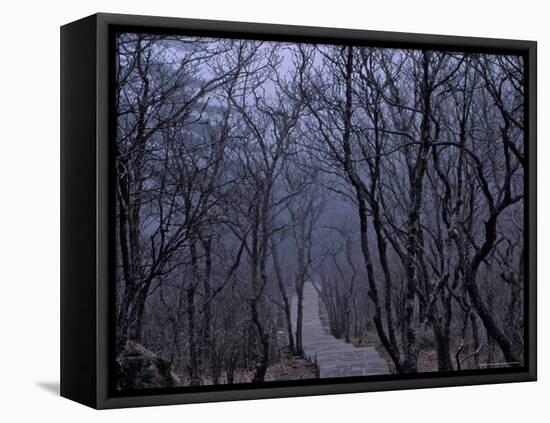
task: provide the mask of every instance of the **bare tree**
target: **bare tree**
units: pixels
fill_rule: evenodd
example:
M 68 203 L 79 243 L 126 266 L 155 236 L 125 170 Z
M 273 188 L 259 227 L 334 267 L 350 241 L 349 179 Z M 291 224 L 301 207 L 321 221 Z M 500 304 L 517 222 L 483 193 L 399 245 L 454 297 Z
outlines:
M 310 282 L 318 289 L 331 334 L 352 344 L 376 343 L 396 373 L 457 370 L 523 363 L 524 209 L 524 81 L 522 57 L 423 50 L 298 43 L 127 33 L 117 35 L 116 143 L 117 353 L 121 361 L 126 352 L 151 351 L 144 354 L 173 369 L 185 385 L 266 381 L 284 364 L 286 347 L 293 361 L 304 357 L 304 286 Z M 131 380 L 122 380 L 120 386 L 132 386 Z

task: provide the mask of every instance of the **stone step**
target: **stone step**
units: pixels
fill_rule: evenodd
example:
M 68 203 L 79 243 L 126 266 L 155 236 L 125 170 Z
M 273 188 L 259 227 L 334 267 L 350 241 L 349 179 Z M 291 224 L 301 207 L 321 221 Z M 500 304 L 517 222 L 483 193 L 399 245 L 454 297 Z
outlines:
M 311 283 L 306 283 L 304 287 L 303 312 L 303 337 L 304 353 L 312 360 L 316 359 L 320 370 L 320 377 L 345 377 L 384 374 L 389 373 L 387 364 L 374 347 L 356 347 L 351 344 L 331 336 L 323 326 L 319 314 L 319 301 L 317 292 Z M 296 310 L 296 298 L 293 298 L 292 311 L 292 317 L 295 322 Z

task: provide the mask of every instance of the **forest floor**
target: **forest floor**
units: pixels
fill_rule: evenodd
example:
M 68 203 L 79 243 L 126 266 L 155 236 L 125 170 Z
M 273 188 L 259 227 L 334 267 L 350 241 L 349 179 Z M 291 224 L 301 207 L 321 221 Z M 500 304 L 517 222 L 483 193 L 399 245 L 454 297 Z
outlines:
M 317 378 L 317 370 L 315 365 L 299 357 L 289 357 L 283 359 L 279 362 L 268 367 L 265 377 L 265 382 L 276 381 L 294 380 L 309 379 L 313 379 Z M 233 383 L 251 383 L 253 379 L 254 371 L 236 370 L 234 376 Z M 213 381 L 209 378 L 205 377 L 202 381 L 202 385 L 212 385 Z M 225 374 L 222 374 L 218 383 L 223 384 L 227 384 L 227 378 Z M 184 386 L 188 385 L 189 381 L 188 374 L 181 379 L 185 380 Z
M 265 380 L 270 381 L 298 380 L 305 379 L 313 379 L 317 378 L 317 370 L 315 365 L 308 362 L 304 359 L 297 357 L 291 357 L 273 365 L 268 368 Z
M 431 372 L 438 371 L 437 354 L 436 349 L 421 349 L 418 354 L 418 372 Z M 375 346 L 378 353 L 386 362 L 388 366 L 389 374 L 396 374 L 395 366 L 389 354 L 379 341 L 374 341 L 370 342 L 363 340 L 359 343 L 356 339 L 352 339 L 353 344 L 357 347 Z M 373 337 L 367 336 L 367 339 L 377 338 L 373 332 Z
M 437 357 L 437 352 L 434 350 L 420 350 L 418 355 L 418 359 L 417 363 L 418 367 L 418 372 L 433 372 L 438 370 Z M 385 359 L 388 364 L 389 371 L 393 374 L 396 373 L 394 364 L 390 356 L 382 345 L 377 345 L 376 348 L 379 354 Z

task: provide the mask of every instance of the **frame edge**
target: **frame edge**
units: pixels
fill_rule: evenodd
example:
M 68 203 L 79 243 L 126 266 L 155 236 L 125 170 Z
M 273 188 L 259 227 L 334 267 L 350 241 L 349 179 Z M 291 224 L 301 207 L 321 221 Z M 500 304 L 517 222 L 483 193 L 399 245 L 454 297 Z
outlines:
M 61 27 L 61 87 L 60 134 L 61 165 L 60 174 L 61 202 L 60 207 L 61 247 L 60 308 L 61 320 L 60 395 L 91 407 L 96 407 L 95 387 L 97 382 L 96 365 L 96 341 L 95 264 L 96 254 L 94 247 L 96 243 L 95 228 L 95 157 L 96 87 L 94 63 L 96 47 L 95 40 L 96 16 L 91 16 Z

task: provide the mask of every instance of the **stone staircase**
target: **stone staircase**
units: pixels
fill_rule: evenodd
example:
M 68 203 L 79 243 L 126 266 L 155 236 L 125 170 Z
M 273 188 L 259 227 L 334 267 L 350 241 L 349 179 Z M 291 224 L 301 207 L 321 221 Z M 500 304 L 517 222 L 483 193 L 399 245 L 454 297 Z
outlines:
M 321 378 L 379 375 L 389 373 L 387 364 L 374 347 L 355 347 L 351 344 L 336 338 L 329 334 L 322 324 L 319 313 L 319 302 L 318 293 L 311 283 L 305 283 L 304 288 L 303 313 L 303 343 L 305 355 L 312 361 L 317 360 Z M 292 307 L 293 323 L 296 319 L 296 297 L 294 297 Z

